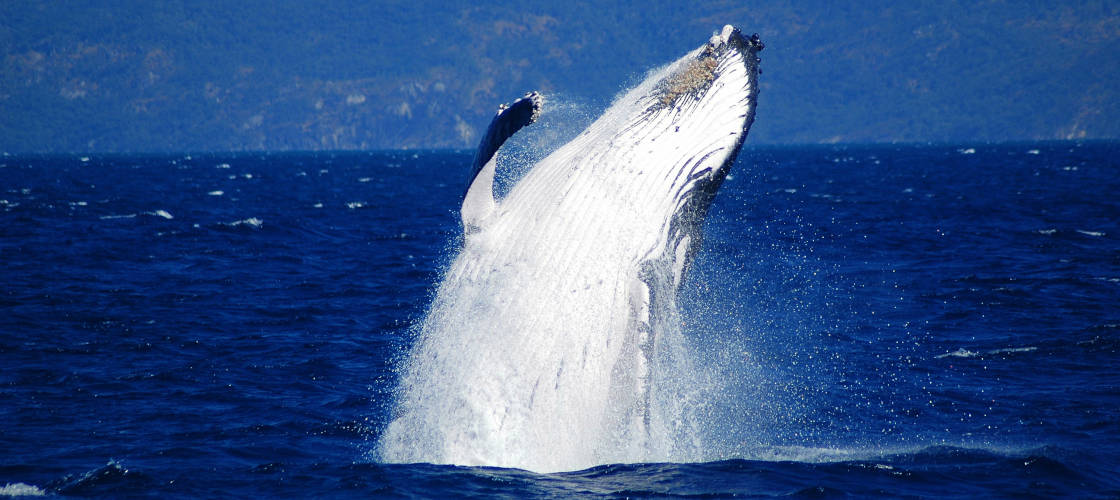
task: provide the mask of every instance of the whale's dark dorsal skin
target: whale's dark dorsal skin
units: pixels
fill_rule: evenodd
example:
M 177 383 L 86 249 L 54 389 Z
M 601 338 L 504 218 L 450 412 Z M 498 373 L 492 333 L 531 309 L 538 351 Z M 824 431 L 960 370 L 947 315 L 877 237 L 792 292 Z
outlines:
M 501 105 L 482 138 L 472 164 L 471 179 L 466 192 L 461 213 L 465 233 L 470 234 L 477 230 L 480 220 L 491 213 L 494 205 L 493 194 L 493 182 L 496 165 L 494 158 L 497 151 L 508 138 L 525 126 L 534 122 L 539 116 L 542 100 L 538 92 L 530 92 L 523 97 L 507 105 Z
M 535 164 L 497 201 L 493 189 L 497 151 L 513 133 L 534 121 L 542 103 L 534 92 L 500 110 L 481 141 L 461 211 L 465 235 L 462 247 L 445 274 L 402 377 L 399 406 L 381 441 L 382 459 L 393 462 L 420 462 L 513 467 L 543 472 L 582 469 L 596 464 L 671 461 L 682 456 L 674 432 L 689 425 L 685 398 L 677 397 L 672 388 L 687 371 L 672 353 L 685 352 L 676 296 L 699 245 L 704 218 L 714 195 L 730 169 L 754 118 L 757 96 L 760 41 L 728 25 L 686 56 L 650 74 L 646 80 L 620 97 L 582 133 Z

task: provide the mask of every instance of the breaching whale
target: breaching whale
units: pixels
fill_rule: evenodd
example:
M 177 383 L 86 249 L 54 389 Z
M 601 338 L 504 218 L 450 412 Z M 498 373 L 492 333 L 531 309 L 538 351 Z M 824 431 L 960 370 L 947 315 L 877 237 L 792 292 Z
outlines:
M 536 120 L 544 101 L 536 92 L 499 109 L 479 146 L 461 212 L 464 235 L 461 248 L 445 274 L 401 374 L 394 412 L 378 443 L 377 458 L 389 462 L 421 462 L 512 467 L 541 471 L 574 470 L 604 463 L 689 460 L 687 446 L 679 441 L 690 421 L 683 415 L 690 402 L 669 390 L 673 376 L 661 368 L 682 358 L 670 352 L 680 336 L 676 293 L 700 244 L 702 223 L 715 193 L 725 178 L 753 121 L 758 90 L 760 40 L 727 25 L 704 45 L 655 73 L 619 98 L 581 134 L 531 167 L 503 198 L 495 199 L 493 183 L 501 146 L 510 136 Z

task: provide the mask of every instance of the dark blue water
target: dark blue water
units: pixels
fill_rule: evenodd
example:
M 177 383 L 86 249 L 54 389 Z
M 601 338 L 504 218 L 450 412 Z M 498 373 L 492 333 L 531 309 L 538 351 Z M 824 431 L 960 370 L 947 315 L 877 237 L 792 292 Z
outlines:
M 88 497 L 603 496 L 751 496 L 1117 497 L 1120 490 L 1120 144 L 1116 143 L 1043 143 L 1001 145 L 825 147 L 745 150 L 711 210 L 703 252 L 683 293 L 685 327 L 696 355 L 723 382 L 705 430 L 714 461 L 694 464 L 625 464 L 547 475 L 507 469 L 376 463 L 372 451 L 391 410 L 396 372 L 457 238 L 457 210 L 470 158 L 470 152 L 263 154 L 148 156 L 8 156 L 0 158 L 0 495 L 37 494 Z

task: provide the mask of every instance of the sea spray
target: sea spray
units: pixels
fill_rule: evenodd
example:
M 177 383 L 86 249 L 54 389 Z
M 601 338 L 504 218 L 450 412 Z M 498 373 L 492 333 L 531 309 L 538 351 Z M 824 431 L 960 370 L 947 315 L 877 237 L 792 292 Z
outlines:
M 659 340 L 650 379 L 648 416 L 636 412 L 628 405 L 611 404 L 610 386 L 617 381 L 618 357 L 605 356 L 601 351 L 610 352 L 610 332 L 595 324 L 605 307 L 593 303 L 586 306 L 599 312 L 571 315 L 552 306 L 554 301 L 518 286 L 497 287 L 496 283 L 516 280 L 520 273 L 510 273 L 484 283 L 445 283 L 426 320 L 402 380 L 400 405 L 380 444 L 381 460 L 408 462 L 445 462 L 463 465 L 493 465 L 542 471 L 573 470 L 604 463 L 683 462 L 699 460 L 701 448 L 694 411 L 701 396 L 687 345 L 678 327 L 657 332 Z M 494 292 L 501 287 L 514 293 Z M 508 315 L 512 308 L 523 314 Z

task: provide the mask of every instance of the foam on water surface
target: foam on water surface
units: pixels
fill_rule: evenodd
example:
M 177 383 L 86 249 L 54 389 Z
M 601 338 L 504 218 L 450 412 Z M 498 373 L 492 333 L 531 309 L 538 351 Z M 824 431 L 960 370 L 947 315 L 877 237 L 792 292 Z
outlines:
M 46 496 L 47 492 L 35 486 L 24 483 L 20 483 L 9 483 L 0 488 L 0 496 L 19 497 L 31 497 Z

